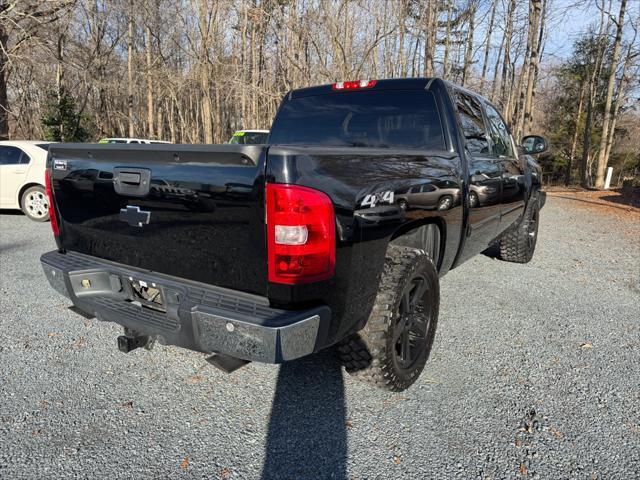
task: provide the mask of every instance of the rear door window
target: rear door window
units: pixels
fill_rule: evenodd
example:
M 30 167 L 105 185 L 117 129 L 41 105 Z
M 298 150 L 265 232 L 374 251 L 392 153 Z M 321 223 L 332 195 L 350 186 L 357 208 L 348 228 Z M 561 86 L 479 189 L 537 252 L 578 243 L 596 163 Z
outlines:
M 9 146 L 0 146 L 0 165 L 9 165 L 20 164 L 23 155 L 23 151 L 17 147 Z M 27 155 L 25 163 L 30 161 Z
M 482 108 L 479 102 L 472 96 L 458 90 L 454 91 L 454 97 L 458 114 L 463 132 L 466 140 L 466 146 L 472 154 L 485 155 L 489 155 L 490 151 L 487 133 L 482 113 Z
M 374 91 L 343 92 L 298 98 L 286 101 L 281 107 L 271 131 L 270 144 L 291 144 L 388 148 L 403 148 L 433 150 L 442 150 L 446 148 L 443 131 L 435 99 L 432 93 L 422 90 L 380 90 Z
M 493 155 L 499 157 L 513 157 L 514 155 L 511 139 L 511 136 L 505 122 L 497 111 L 489 104 L 485 104 L 485 110 L 487 115 L 493 147 Z

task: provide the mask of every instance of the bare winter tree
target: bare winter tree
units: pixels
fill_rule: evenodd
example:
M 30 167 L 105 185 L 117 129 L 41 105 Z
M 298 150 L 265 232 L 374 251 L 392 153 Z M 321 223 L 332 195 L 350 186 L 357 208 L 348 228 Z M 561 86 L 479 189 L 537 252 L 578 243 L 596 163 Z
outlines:
M 9 116 L 10 112 L 8 92 L 9 78 L 12 68 L 16 66 L 18 60 L 29 47 L 42 40 L 41 36 L 42 32 L 48 25 L 57 21 L 63 11 L 74 4 L 76 0 L 53 0 L 46 2 L 34 0 L 3 0 L 0 4 L 0 139 L 8 139 L 9 131 Z
M 542 56 L 549 23 L 570 8 L 552 0 L 393 0 L 374 2 L 363 0 L 173 0 L 4 0 L 0 7 L 0 137 L 36 138 L 48 135 L 43 120 L 49 110 L 73 109 L 71 123 L 54 115 L 59 139 L 81 127 L 94 139 L 106 136 L 138 136 L 189 143 L 225 141 L 238 128 L 269 128 L 280 101 L 289 89 L 349 79 L 424 76 L 438 76 L 486 94 L 501 110 L 517 138 L 541 126 L 537 97 L 544 98 L 553 87 L 557 57 Z M 598 0 L 601 17 L 593 29 L 593 44 L 575 89 L 564 169 L 567 179 L 578 165 L 584 185 L 590 184 L 596 162 L 599 175 L 626 130 L 617 120 L 620 115 L 634 119 L 627 112 L 636 85 L 637 50 L 630 36 L 639 15 L 623 0 Z M 572 8 L 592 8 L 586 0 L 574 0 Z

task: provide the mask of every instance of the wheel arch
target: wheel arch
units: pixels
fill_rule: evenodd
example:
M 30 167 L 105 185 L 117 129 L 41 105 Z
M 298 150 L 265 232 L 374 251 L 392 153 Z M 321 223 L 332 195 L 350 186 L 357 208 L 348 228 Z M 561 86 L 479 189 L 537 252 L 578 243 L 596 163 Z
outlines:
M 425 246 L 424 242 L 428 235 L 437 235 L 436 240 L 437 240 L 435 254 L 431 251 L 426 252 L 438 258 L 431 258 L 439 271 L 442 261 L 446 237 L 446 225 L 443 219 L 439 217 L 432 217 L 403 225 L 394 232 L 390 239 L 389 246 L 401 246 L 427 250 L 429 249 L 429 244 Z M 436 226 L 436 231 L 430 230 L 430 226 Z

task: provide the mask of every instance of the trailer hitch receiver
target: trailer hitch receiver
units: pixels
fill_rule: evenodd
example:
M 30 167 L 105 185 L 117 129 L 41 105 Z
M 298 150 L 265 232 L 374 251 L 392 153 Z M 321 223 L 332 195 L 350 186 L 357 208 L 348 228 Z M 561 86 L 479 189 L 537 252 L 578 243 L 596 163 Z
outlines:
M 146 348 L 147 350 L 151 350 L 155 342 L 155 338 L 147 335 L 122 335 L 117 338 L 118 348 L 122 353 L 128 353 L 133 350 L 142 347 Z

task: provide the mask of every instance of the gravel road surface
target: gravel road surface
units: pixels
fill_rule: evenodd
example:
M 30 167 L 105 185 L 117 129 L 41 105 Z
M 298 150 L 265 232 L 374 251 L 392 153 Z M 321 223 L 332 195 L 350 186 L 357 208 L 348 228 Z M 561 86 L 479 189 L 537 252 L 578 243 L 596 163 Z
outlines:
M 37 258 L 55 247 L 48 224 L 37 224 L 18 214 L 0 214 L 0 478 L 202 478 L 211 479 L 536 478 L 623 479 L 640 478 L 640 217 L 620 218 L 577 207 L 575 201 L 551 197 L 542 213 L 538 250 L 530 265 L 510 264 L 479 255 L 443 278 L 440 326 L 430 361 L 417 384 L 403 394 L 389 394 L 358 383 L 342 372 L 331 354 L 325 353 L 280 366 L 252 364 L 229 376 L 206 364 L 202 355 L 168 346 L 122 354 L 115 347 L 119 326 L 85 319 L 67 310 L 68 301 L 49 288 Z

